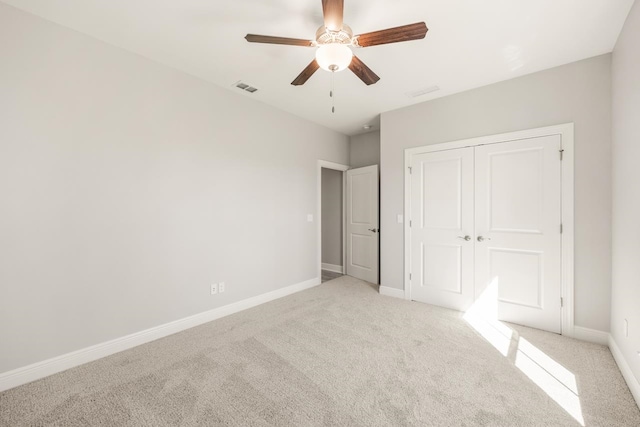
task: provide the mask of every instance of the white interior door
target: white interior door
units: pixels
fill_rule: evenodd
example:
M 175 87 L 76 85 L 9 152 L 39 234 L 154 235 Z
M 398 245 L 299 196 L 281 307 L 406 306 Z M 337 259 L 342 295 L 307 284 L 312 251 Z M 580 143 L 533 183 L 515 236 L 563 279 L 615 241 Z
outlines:
M 346 227 L 347 239 L 346 274 L 373 283 L 378 284 L 379 215 L 378 196 L 378 165 L 347 170 L 346 196 L 347 214 Z
M 561 333 L 561 164 L 560 156 L 561 140 L 560 135 L 555 135 L 523 140 L 475 147 L 476 178 L 475 183 L 476 224 L 475 259 L 476 266 L 475 297 L 479 298 L 484 292 L 497 292 L 498 304 L 498 319 L 559 333 Z
M 474 302 L 473 265 L 474 250 L 473 147 L 420 154 L 413 157 L 411 164 L 411 299 L 464 311 Z

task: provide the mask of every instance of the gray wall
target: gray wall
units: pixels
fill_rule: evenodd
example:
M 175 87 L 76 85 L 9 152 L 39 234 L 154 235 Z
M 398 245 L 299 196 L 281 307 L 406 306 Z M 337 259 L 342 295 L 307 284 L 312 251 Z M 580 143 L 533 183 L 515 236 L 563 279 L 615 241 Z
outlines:
M 350 163 L 351 168 L 356 168 L 380 164 L 380 130 L 366 133 L 350 137 Z
M 640 56 L 638 52 L 640 45 L 640 3 L 636 2 L 632 9 L 613 53 L 612 72 L 613 102 L 613 231 L 613 275 L 611 333 L 637 380 L 640 381 L 640 359 L 637 353 L 640 349 L 640 141 Z M 623 326 L 624 318 L 629 321 L 629 338 L 625 337 Z
M 381 228 L 384 232 L 381 236 L 381 285 L 403 289 L 403 225 L 396 222 L 396 215 L 403 213 L 403 157 L 405 148 L 573 122 L 575 126 L 575 319 L 576 325 L 608 332 L 610 322 L 611 262 L 611 55 L 604 55 L 586 60 L 382 114 L 381 119 Z
M 342 250 L 342 208 L 343 193 L 342 172 L 330 169 L 322 168 L 322 207 L 321 212 L 322 216 L 321 220 L 322 232 L 322 263 L 326 263 L 335 265 L 342 266 L 343 255 Z
M 317 277 L 317 224 L 307 222 L 307 213 L 316 214 L 317 159 L 348 164 L 348 138 L 265 105 L 0 3 L 0 264 L 0 373 L 19 367 Z M 211 297 L 208 285 L 225 280 L 227 292 Z

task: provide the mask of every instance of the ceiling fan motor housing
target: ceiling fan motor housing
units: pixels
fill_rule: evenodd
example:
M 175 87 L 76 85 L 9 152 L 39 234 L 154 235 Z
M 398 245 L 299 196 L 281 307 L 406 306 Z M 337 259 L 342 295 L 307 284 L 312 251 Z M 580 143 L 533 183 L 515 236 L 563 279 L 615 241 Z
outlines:
M 338 31 L 332 31 L 323 26 L 318 29 L 316 33 L 316 43 L 319 45 L 334 43 L 349 45 L 351 45 L 353 37 L 353 32 L 349 26 L 343 23 L 342 29 Z

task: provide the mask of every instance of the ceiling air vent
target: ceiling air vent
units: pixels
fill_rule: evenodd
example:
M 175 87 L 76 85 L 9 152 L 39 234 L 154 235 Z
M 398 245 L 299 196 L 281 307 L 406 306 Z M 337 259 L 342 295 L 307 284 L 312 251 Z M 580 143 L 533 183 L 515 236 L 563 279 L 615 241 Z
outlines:
M 242 82 L 243 81 L 239 81 L 235 83 L 234 86 L 242 90 L 246 91 L 250 93 L 255 93 L 258 89 L 247 84 Z
M 414 98 L 422 96 L 439 90 L 441 89 L 437 86 L 433 86 L 409 92 L 405 92 L 405 95 L 410 98 Z

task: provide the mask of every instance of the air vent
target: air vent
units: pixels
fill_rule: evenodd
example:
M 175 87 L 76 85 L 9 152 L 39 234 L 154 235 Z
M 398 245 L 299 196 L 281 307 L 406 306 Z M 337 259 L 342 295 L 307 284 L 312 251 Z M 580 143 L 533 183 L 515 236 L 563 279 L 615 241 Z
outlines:
M 234 86 L 242 90 L 246 91 L 250 93 L 255 93 L 258 89 L 247 84 L 242 82 L 243 81 L 239 81 L 235 83 Z
M 405 95 L 410 98 L 414 98 L 422 96 L 439 90 L 441 89 L 437 86 L 433 86 L 409 92 L 405 92 Z

